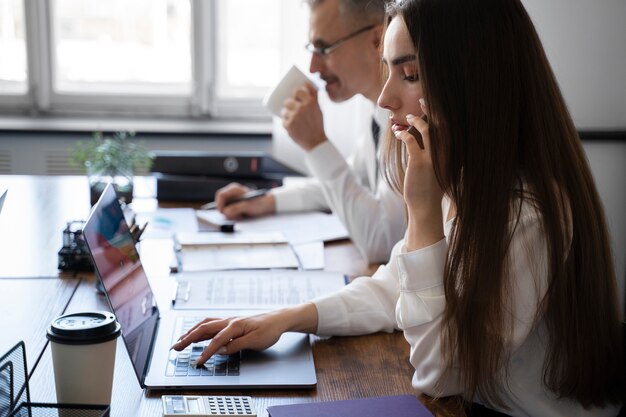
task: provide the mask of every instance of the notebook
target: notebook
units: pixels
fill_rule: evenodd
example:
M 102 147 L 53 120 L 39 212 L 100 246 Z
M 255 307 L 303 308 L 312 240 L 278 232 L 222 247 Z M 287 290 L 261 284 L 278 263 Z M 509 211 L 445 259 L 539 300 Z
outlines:
M 246 388 L 315 387 L 316 379 L 312 353 L 308 335 L 286 332 L 275 345 L 262 352 L 244 351 L 237 358 L 217 358 L 217 363 L 201 369 L 193 375 L 183 375 L 178 352 L 168 350 L 182 332 L 184 325 L 204 317 L 228 317 L 240 315 L 255 314 L 259 312 L 211 309 L 210 305 L 204 310 L 171 310 L 160 312 L 131 235 L 113 187 L 109 184 L 94 207 L 83 229 L 83 234 L 112 310 L 122 327 L 122 336 L 141 386 L 148 389 L 227 388 Z M 204 346 L 196 346 L 185 353 L 187 363 Z M 236 372 L 229 372 L 231 359 L 237 368 Z
M 401 417 L 430 417 L 434 416 L 430 412 L 415 396 L 409 395 L 400 395 L 398 396 L 390 396 L 326 402 L 309 403 L 275 406 L 271 406 L 267 409 L 270 417 L 291 417 L 295 416 L 302 417 L 372 417 L 388 416 Z

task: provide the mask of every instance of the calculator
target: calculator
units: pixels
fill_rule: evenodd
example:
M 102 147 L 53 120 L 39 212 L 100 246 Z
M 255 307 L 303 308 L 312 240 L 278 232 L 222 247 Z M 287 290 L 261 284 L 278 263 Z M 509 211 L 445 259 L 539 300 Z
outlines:
M 209 416 L 230 417 L 257 417 L 256 410 L 252 397 L 246 396 L 204 396 L 182 395 L 162 395 L 163 413 L 164 417 L 205 417 Z

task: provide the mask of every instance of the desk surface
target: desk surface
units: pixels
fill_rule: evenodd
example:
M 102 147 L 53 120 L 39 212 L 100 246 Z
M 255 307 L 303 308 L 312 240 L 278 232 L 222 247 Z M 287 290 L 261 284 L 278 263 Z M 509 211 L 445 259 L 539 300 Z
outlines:
M 1 176 L 0 187 L 9 189 L 3 212 L 0 216 L 0 250 L 4 261 L 0 265 L 0 350 L 4 351 L 21 339 L 26 341 L 28 366 L 31 373 L 30 386 L 32 401 L 55 402 L 51 355 L 45 339 L 45 329 L 53 317 L 66 312 L 94 309 L 109 309 L 105 299 L 95 292 L 93 274 L 59 274 L 57 267 L 57 253 L 61 246 L 62 230 L 68 220 L 86 219 L 89 209 L 88 185 L 85 177 Z M 410 381 L 413 370 L 408 360 L 409 348 L 400 332 L 356 337 L 312 338 L 318 382 L 316 389 L 291 390 L 191 391 L 187 393 L 225 395 L 251 395 L 256 399 L 259 416 L 267 416 L 266 408 L 270 405 L 414 393 Z M 118 345 L 112 402 L 112 416 L 161 416 L 160 392 L 148 392 L 140 388 L 122 341 Z M 172 246 L 168 241 L 142 241 L 141 254 L 160 306 L 164 305 L 158 297 L 171 282 L 161 252 Z M 326 262 L 330 269 L 343 271 L 352 277 L 369 273 L 368 266 L 348 241 L 325 246 Z M 158 207 L 153 197 L 154 185 L 150 178 L 138 179 L 133 205 L 144 210 Z M 436 412 L 444 416 L 448 412 Z

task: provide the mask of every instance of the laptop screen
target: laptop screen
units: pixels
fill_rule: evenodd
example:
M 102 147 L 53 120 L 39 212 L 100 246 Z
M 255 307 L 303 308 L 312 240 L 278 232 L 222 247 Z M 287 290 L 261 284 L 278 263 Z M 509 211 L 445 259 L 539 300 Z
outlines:
M 2 212 L 2 208 L 4 204 L 5 199 L 8 190 L 5 190 L 0 196 L 0 213 Z
M 121 326 L 123 338 L 140 382 L 143 381 L 155 333 L 159 314 L 153 294 L 141 263 L 121 207 L 113 188 L 109 184 L 93 209 L 82 231 L 91 255 L 97 273 L 104 287 L 109 303 Z

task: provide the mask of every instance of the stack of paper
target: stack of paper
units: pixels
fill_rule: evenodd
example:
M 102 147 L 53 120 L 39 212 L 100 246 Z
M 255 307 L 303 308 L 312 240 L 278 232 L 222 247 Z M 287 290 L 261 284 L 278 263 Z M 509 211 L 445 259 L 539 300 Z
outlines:
M 175 237 L 179 269 L 186 272 L 216 270 L 249 269 L 294 268 L 299 268 L 298 259 L 285 237 L 279 232 L 257 233 L 245 233 L 179 233 Z

